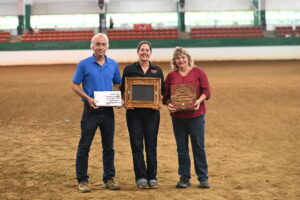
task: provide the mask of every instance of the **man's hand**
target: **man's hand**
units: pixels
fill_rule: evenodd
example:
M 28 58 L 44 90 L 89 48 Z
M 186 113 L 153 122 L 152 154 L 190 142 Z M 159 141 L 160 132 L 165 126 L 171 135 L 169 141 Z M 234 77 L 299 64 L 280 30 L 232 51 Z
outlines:
M 98 109 L 99 107 L 98 105 L 97 107 L 95 100 L 92 98 L 88 97 L 87 100 L 91 108 L 92 107 L 94 109 Z

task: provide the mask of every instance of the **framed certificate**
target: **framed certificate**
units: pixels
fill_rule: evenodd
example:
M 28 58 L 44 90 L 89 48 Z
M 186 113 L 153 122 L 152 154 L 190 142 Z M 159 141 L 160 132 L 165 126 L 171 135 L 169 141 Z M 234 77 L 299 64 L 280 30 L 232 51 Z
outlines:
M 192 83 L 193 84 L 185 84 L 171 85 L 171 102 L 176 109 L 176 110 L 181 111 L 192 110 L 194 109 L 194 105 L 196 101 L 196 85 Z
M 161 96 L 161 80 L 160 78 L 148 77 L 126 77 L 125 79 L 125 83 L 124 102 L 125 108 L 147 108 L 158 109 L 160 108 Z
M 121 93 L 120 91 L 95 91 L 94 94 L 94 98 L 97 106 L 103 107 L 104 106 L 112 107 L 117 106 L 122 106 L 122 102 Z

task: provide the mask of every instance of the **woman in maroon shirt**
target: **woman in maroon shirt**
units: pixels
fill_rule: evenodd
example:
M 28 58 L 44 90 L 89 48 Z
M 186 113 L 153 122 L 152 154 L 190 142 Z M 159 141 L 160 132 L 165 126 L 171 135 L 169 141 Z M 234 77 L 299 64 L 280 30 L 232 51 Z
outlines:
M 178 172 L 180 176 L 180 180 L 175 187 L 180 188 L 185 188 L 191 185 L 190 180 L 191 176 L 190 169 L 191 164 L 189 155 L 188 142 L 189 136 L 191 139 L 195 169 L 198 179 L 200 183 L 197 187 L 204 188 L 209 188 L 210 186 L 208 180 L 208 168 L 205 149 L 204 134 L 205 136 L 205 117 L 206 109 L 204 101 L 210 99 L 210 89 L 208 80 L 206 75 L 202 68 L 193 65 L 192 58 L 186 50 L 180 47 L 176 47 L 174 51 L 171 66 L 173 71 L 168 74 L 165 81 L 164 103 L 168 106 L 172 119 L 173 129 L 176 141 L 179 167 Z M 196 87 L 196 99 L 192 110 L 177 110 L 177 107 L 171 103 L 171 85 L 180 85 L 182 84 L 194 84 Z

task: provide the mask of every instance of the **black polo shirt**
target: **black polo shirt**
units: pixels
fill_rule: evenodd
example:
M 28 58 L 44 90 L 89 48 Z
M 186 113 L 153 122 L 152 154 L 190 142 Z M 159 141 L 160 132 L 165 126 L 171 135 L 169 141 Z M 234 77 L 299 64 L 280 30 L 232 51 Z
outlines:
M 145 74 L 143 71 L 138 61 L 134 63 L 129 65 L 127 65 L 124 69 L 122 77 L 122 81 L 121 88 L 120 87 L 122 94 L 125 90 L 125 77 L 156 77 L 161 78 L 161 90 L 162 96 L 164 93 L 164 77 L 163 72 L 161 68 L 155 65 L 150 62 L 150 65 L 148 70 Z

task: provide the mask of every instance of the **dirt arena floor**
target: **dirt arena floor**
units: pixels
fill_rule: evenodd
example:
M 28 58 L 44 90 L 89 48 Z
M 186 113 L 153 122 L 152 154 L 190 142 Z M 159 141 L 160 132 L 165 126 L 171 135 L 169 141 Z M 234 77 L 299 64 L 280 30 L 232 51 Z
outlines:
M 102 165 L 101 158 L 101 148 L 99 131 L 96 135 L 91 150 L 89 168 L 91 193 L 79 194 L 75 174 L 75 155 L 80 133 L 80 121 L 82 110 L 81 99 L 71 91 L 71 81 L 76 65 L 32 66 L 22 66 L 0 67 L 0 196 L 0 200 L 79 200 L 106 199 L 129 200 L 184 200 L 295 200 L 300 199 L 300 73 L 300 61 L 229 61 L 227 62 L 197 62 L 206 70 L 212 89 L 212 97 L 207 103 L 206 147 L 209 165 L 209 175 L 212 188 L 204 190 L 197 188 L 197 180 L 192 165 L 192 186 L 186 189 L 175 189 L 178 180 L 176 147 L 168 111 L 165 106 L 161 110 L 161 121 L 158 139 L 158 174 L 159 188 L 155 190 L 139 190 L 135 186 L 131 152 L 125 118 L 125 109 L 115 109 L 116 119 L 115 152 L 116 179 L 122 187 L 120 191 L 111 191 L 101 188 Z M 165 76 L 169 70 L 169 63 L 155 63 L 164 68 Z M 119 67 L 123 68 L 125 64 L 121 63 Z

